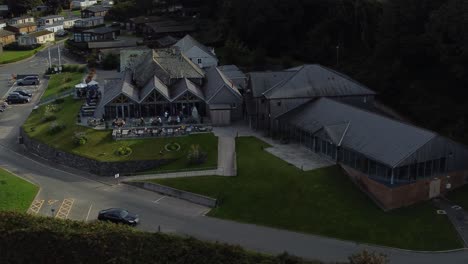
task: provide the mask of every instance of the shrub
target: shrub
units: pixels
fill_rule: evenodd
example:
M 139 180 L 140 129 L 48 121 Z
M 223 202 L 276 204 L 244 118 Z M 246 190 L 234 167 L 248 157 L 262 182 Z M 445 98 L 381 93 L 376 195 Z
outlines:
M 201 164 L 205 162 L 207 155 L 206 153 L 201 150 L 199 145 L 198 144 L 196 145 L 191 145 L 191 146 L 188 152 L 187 157 L 189 164 Z
M 75 132 L 74 136 L 73 137 L 73 143 L 78 146 L 84 145 L 86 144 L 88 140 L 85 132 Z
M 52 135 L 56 134 L 60 132 L 64 129 L 65 129 L 65 125 L 62 124 L 56 121 L 54 121 L 49 125 L 48 132 L 51 136 Z
M 131 154 L 132 153 L 132 149 L 128 146 L 121 146 L 117 149 L 116 154 L 119 156 L 127 156 Z
M 52 113 L 56 113 L 60 111 L 61 109 L 61 107 L 59 105 L 55 104 L 49 104 L 48 106 L 47 104 L 45 111 L 45 115 L 51 114 Z

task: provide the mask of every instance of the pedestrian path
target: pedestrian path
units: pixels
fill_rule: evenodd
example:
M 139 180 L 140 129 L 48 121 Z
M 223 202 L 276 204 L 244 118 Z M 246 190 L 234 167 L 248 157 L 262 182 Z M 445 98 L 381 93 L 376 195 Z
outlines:
M 433 200 L 435 205 L 446 213 L 449 219 L 459 235 L 463 242 L 466 248 L 468 245 L 468 213 L 465 209 L 458 205 L 443 197 Z

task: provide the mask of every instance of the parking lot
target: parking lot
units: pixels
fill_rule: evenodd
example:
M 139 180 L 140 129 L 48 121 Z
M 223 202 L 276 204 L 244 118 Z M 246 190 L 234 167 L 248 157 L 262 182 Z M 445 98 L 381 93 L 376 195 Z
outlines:
M 139 189 L 138 191 L 144 198 L 143 204 L 133 204 L 130 198 L 127 202 L 102 199 L 105 196 L 98 193 L 108 194 L 117 193 L 125 195 L 125 192 L 129 189 L 136 189 L 134 187 L 123 184 L 109 186 L 105 185 L 95 188 L 98 194 L 91 197 L 83 197 L 79 195 L 60 196 L 59 194 L 50 194 L 40 193 L 29 209 L 27 213 L 53 217 L 61 219 L 69 219 L 83 221 L 92 221 L 96 220 L 100 210 L 111 208 L 124 208 L 140 216 L 141 222 L 138 228 L 145 230 L 154 230 L 158 225 L 162 225 L 166 231 L 174 231 L 175 227 L 171 228 L 166 224 L 170 221 L 159 217 L 156 219 L 152 216 L 160 210 L 169 211 L 175 216 L 195 217 L 205 215 L 211 208 L 198 205 L 182 200 Z

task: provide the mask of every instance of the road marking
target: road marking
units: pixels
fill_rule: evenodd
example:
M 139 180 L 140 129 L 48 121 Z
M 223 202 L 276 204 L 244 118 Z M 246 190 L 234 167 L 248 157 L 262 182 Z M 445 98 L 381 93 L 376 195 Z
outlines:
M 91 204 L 86 217 L 85 221 L 87 222 L 92 208 L 93 204 Z
M 212 209 L 207 209 L 201 212 L 202 217 L 203 216 L 207 216 L 205 215 Z
M 57 200 L 48 200 L 48 205 L 53 205 L 55 203 L 59 201 Z
M 66 198 L 68 199 L 64 199 L 55 217 L 61 219 L 67 219 L 68 216 L 70 212 L 74 202 L 74 199 L 70 198 Z
M 167 197 L 165 196 L 163 196 L 158 199 L 152 202 L 155 203 L 160 203 L 158 202 L 165 198 Z
M 41 208 L 45 200 L 34 200 L 29 209 L 30 212 L 34 214 L 37 214 Z

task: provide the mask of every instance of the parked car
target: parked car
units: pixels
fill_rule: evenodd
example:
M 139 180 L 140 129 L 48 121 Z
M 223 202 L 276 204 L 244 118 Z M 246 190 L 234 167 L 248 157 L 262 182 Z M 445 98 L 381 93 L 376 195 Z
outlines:
M 54 34 L 58 37 L 62 37 L 67 36 L 68 33 L 66 31 L 62 30 L 60 31 L 58 31 Z
M 6 101 L 8 104 L 17 103 L 28 103 L 30 100 L 30 98 L 26 96 L 21 95 L 17 93 L 13 93 L 9 94 L 6 100 Z
M 109 209 L 101 210 L 98 215 L 98 220 L 105 221 L 109 221 L 115 223 L 120 223 L 135 226 L 139 223 L 139 219 L 138 215 L 134 214 L 131 213 L 124 209 L 118 208 L 111 208 Z
M 17 93 L 23 96 L 32 97 L 33 94 L 31 92 L 22 90 L 17 90 L 12 93 Z
M 17 85 L 21 86 L 22 85 L 37 85 L 41 82 L 40 81 L 38 77 L 39 76 L 28 76 L 21 79 L 17 80 Z

